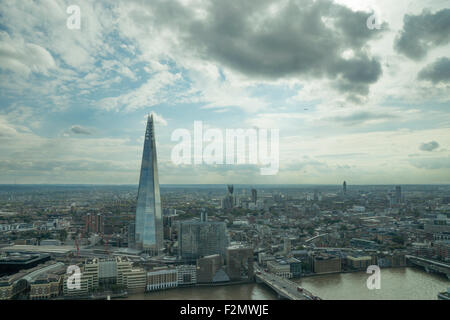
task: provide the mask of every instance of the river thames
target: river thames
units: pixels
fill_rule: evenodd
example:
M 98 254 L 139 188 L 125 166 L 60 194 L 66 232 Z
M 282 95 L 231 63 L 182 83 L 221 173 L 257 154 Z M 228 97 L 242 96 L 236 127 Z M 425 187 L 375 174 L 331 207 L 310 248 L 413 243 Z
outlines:
M 349 300 L 392 300 L 437 300 L 437 293 L 445 290 L 450 286 L 450 282 L 446 277 L 427 273 L 419 269 L 411 268 L 396 268 L 392 269 L 381 269 L 381 289 L 367 290 L 366 281 L 370 275 L 363 272 L 324 275 L 307 277 L 293 280 L 322 299 Z M 186 300 L 213 300 L 220 299 L 227 300 L 231 299 L 238 300 L 264 300 L 277 299 L 277 295 L 263 284 L 252 283 L 235 285 L 208 287 L 197 287 L 179 288 L 142 294 L 131 295 L 126 299 L 145 300 L 163 300 L 167 299 Z

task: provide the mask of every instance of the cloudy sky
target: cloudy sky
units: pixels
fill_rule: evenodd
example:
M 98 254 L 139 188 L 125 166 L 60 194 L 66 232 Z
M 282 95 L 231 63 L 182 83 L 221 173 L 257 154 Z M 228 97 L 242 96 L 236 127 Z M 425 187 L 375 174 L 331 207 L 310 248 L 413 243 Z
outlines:
M 160 177 L 160 183 L 249 183 L 340 184 L 344 179 L 350 184 L 375 184 L 450 183 L 450 1 L 431 0 L 325 1 L 300 0 L 276 1 L 195 0 L 149 1 L 1 1 L 0 15 L 0 183 L 56 183 L 137 184 L 138 180 L 146 116 L 150 112 L 155 113 Z M 257 165 L 176 165 L 171 162 L 171 150 L 178 142 L 170 140 L 172 132 L 179 128 L 193 129 L 194 120 L 203 121 L 204 127 L 224 129 L 241 128 L 278 128 L 280 139 L 280 169 L 276 176 L 262 176 Z M 78 5 L 80 9 L 80 29 L 68 29 L 68 5 Z M 379 29 L 366 23 L 374 13 Z

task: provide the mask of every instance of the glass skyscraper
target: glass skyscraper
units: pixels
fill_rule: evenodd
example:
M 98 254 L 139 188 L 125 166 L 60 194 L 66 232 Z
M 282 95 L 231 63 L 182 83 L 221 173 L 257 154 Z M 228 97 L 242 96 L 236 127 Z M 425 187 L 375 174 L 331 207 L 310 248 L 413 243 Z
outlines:
M 153 119 L 153 115 L 149 115 L 147 123 L 142 160 L 139 185 L 136 212 L 135 235 L 135 244 L 137 248 L 148 252 L 154 255 L 161 253 L 163 247 L 163 227 L 160 194 L 158 175 L 156 146 L 155 141 Z
M 226 249 L 229 243 L 226 225 L 226 222 L 192 221 L 183 221 L 178 224 L 179 237 L 178 239 L 179 245 L 179 254 L 182 259 L 193 260 L 197 259 L 201 257 L 216 254 L 220 254 L 224 259 L 226 254 Z

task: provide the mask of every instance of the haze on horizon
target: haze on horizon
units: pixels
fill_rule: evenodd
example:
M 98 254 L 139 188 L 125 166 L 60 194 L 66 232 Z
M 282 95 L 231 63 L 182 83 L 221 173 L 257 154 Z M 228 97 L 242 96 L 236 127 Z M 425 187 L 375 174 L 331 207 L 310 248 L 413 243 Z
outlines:
M 76 4 L 81 8 L 81 30 L 69 30 L 66 25 L 68 2 L 60 0 L 16 2 L 2 1 L 0 12 L 0 184 L 138 184 L 147 113 L 155 113 L 159 174 L 160 184 L 319 184 L 340 185 L 345 179 L 350 185 L 405 184 L 450 184 L 450 3 L 442 0 L 422 1 L 289 0 L 283 1 L 154 0 L 148 3 L 133 0 L 108 2 L 80 0 Z M 280 166 L 278 175 L 260 176 L 260 165 L 175 165 L 170 161 L 171 150 L 178 143 L 170 140 L 172 132 L 180 127 L 192 130 L 195 120 L 202 121 L 205 126 L 222 130 L 237 128 L 280 128 Z M 381 19 L 381 29 L 368 29 L 366 21 L 373 12 Z

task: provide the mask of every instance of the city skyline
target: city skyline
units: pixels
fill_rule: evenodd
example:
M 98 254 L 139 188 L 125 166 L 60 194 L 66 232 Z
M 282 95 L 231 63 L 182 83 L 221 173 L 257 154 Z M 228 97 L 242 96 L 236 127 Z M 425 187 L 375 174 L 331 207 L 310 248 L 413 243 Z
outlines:
M 41 3 L 28 2 L 19 7 L 6 2 L 0 10 L 0 75 L 0 184 L 134 184 L 138 181 L 139 159 L 144 136 L 139 128 L 145 123 L 144 115 L 153 111 L 158 134 L 156 143 L 159 152 L 161 184 L 240 184 L 335 184 L 345 180 L 353 184 L 444 184 L 450 181 L 450 150 L 449 71 L 450 27 L 446 22 L 450 16 L 448 1 L 333 1 L 237 2 L 235 7 L 216 1 L 154 1 L 150 4 L 134 1 L 118 1 L 114 3 L 79 1 L 81 23 L 79 31 L 67 28 L 67 3 L 56 0 Z M 194 121 L 202 121 L 205 128 L 230 129 L 274 128 L 280 130 L 279 172 L 272 176 L 260 176 L 258 165 L 175 165 L 171 160 L 171 152 L 177 141 L 171 141 L 171 134 L 180 127 L 192 131 Z M 369 28 L 367 22 L 374 12 L 381 28 Z
M 79 301 L 140 300 L 145 314 L 161 310 L 167 318 L 277 317 L 292 307 L 296 315 L 309 305 L 316 314 L 324 309 L 309 300 L 399 301 L 450 300 L 450 0 L 99 0 L 60 0 L 0 1 L 0 301 L 16 302 L 46 300 L 75 304 Z M 61 313 L 47 308 L 45 315 Z

